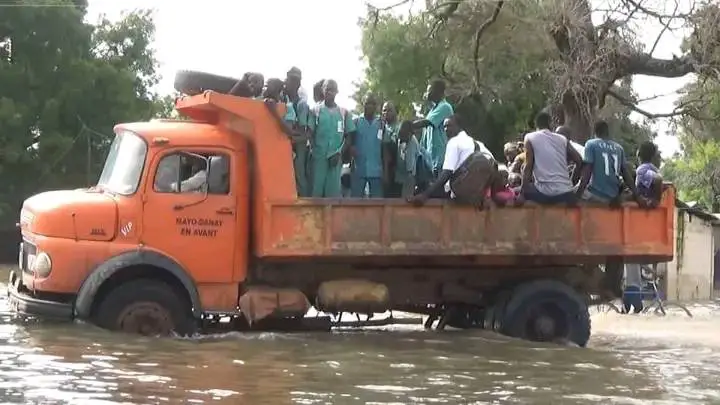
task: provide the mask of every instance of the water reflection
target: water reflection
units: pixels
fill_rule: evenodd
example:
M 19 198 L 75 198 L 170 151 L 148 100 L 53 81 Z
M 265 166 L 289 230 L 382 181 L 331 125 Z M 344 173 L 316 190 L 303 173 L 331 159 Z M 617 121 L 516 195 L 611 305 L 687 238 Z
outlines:
M 715 306 L 694 307 L 695 319 L 673 314 L 666 318 L 647 316 L 596 315 L 593 319 L 595 333 L 588 349 L 531 344 L 484 332 L 426 332 L 412 326 L 329 333 L 283 334 L 266 333 L 252 334 L 231 333 L 190 340 L 154 339 L 109 333 L 88 325 L 47 323 L 16 319 L 0 300 L 0 391 L 4 403 L 70 403 L 85 404 L 136 403 L 321 404 L 528 403 L 578 404 L 597 403 L 643 404 L 708 403 L 720 402 L 720 389 L 716 384 L 720 361 L 719 341 L 707 340 L 720 332 Z

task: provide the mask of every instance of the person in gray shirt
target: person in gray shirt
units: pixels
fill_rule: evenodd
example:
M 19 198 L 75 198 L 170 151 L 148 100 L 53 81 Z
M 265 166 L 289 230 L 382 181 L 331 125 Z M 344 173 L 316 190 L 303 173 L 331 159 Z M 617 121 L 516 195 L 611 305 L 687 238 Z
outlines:
M 526 134 L 524 138 L 525 160 L 522 177 L 521 195 L 523 199 L 543 204 L 556 204 L 560 203 L 573 204 L 577 201 L 568 169 L 568 163 L 573 163 L 579 168 L 582 164 L 582 157 L 571 145 L 568 139 L 563 135 L 550 131 L 551 118 L 548 112 L 542 111 L 535 118 L 536 131 Z

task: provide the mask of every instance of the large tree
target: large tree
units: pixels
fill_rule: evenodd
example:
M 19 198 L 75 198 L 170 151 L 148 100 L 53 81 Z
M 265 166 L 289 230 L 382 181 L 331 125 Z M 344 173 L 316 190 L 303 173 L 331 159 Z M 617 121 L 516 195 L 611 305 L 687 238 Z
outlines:
M 57 7 L 7 7 L 0 15 L 0 142 L 3 146 L 0 150 L 0 226 L 14 223 L 19 203 L 30 194 L 44 189 L 83 186 L 95 181 L 113 133 L 114 123 L 147 119 L 157 114 L 162 108 L 162 100 L 151 90 L 158 80 L 156 59 L 150 46 L 154 33 L 152 15 L 145 10 L 125 14 L 121 20 L 114 23 L 104 19 L 94 26 L 84 22 L 86 4 L 84 0 L 53 0 Z M 42 5 L 48 5 L 48 0 L 42 0 Z
M 549 82 L 548 102 L 555 106 L 558 120 L 572 128 L 575 140 L 583 141 L 591 135 L 591 125 L 610 99 L 651 119 L 673 116 L 688 112 L 685 104 L 670 112 L 648 112 L 637 107 L 637 100 L 623 93 L 620 85 L 636 74 L 670 78 L 680 77 L 693 73 L 714 75 L 719 61 L 717 47 L 720 42 L 720 29 L 716 23 L 720 14 L 715 3 L 695 1 L 684 7 L 674 4 L 668 9 L 668 3 L 648 0 L 609 0 L 594 8 L 591 0 L 497 1 L 463 0 L 426 0 L 424 13 L 416 17 L 431 27 L 425 40 L 428 44 L 440 37 L 446 57 L 442 64 L 449 80 L 457 81 L 468 96 L 488 93 L 500 93 L 494 74 L 488 74 L 488 69 L 502 69 L 504 75 L 527 72 L 527 61 L 542 60 L 544 66 L 538 70 Z M 663 26 L 661 35 L 684 27 L 691 33 L 683 50 L 670 60 L 654 57 L 660 39 L 649 45 L 640 42 L 639 31 L 653 21 Z M 372 7 L 364 25 L 380 22 L 390 10 Z M 516 90 L 524 83 L 520 80 L 513 83 Z M 518 54 L 524 55 L 517 61 Z

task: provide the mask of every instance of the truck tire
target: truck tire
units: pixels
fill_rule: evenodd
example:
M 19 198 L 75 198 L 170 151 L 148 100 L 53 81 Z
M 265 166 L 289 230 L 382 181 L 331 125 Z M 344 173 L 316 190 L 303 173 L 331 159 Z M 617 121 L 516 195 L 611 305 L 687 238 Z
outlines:
M 209 90 L 224 94 L 228 94 L 239 80 L 235 78 L 217 75 L 209 73 L 194 71 L 181 70 L 176 73 L 174 84 L 175 91 L 191 96 L 203 93 L 205 91 Z
M 501 334 L 532 341 L 542 341 L 562 343 L 571 342 L 581 347 L 585 347 L 590 337 L 591 327 L 587 303 L 583 296 L 564 283 L 554 280 L 538 280 L 521 284 L 514 290 L 505 310 L 500 330 Z
M 94 313 L 93 322 L 102 328 L 150 336 L 167 336 L 173 333 L 182 336 L 192 335 L 197 329 L 197 325 L 187 302 L 176 293 L 172 287 L 165 283 L 158 281 L 146 279 L 140 279 L 124 283 L 110 291 L 108 295 L 102 300 Z

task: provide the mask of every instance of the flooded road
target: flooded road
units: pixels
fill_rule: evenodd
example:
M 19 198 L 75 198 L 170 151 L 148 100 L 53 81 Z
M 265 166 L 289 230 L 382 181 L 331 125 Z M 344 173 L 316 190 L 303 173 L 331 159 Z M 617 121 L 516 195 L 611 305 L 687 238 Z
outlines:
M 569 348 L 515 341 L 484 331 L 460 331 L 428 332 L 408 326 L 360 331 L 295 334 L 228 334 L 192 340 L 150 339 L 110 333 L 87 325 L 46 323 L 16 319 L 7 309 L 4 283 L 0 291 L 0 403 L 63 404 L 153 404 L 157 403 L 298 404 L 634 404 L 720 404 L 720 305 L 692 305 L 693 319 L 674 311 L 664 318 L 652 315 L 624 316 L 615 313 L 593 315 L 593 335 L 588 349 Z

